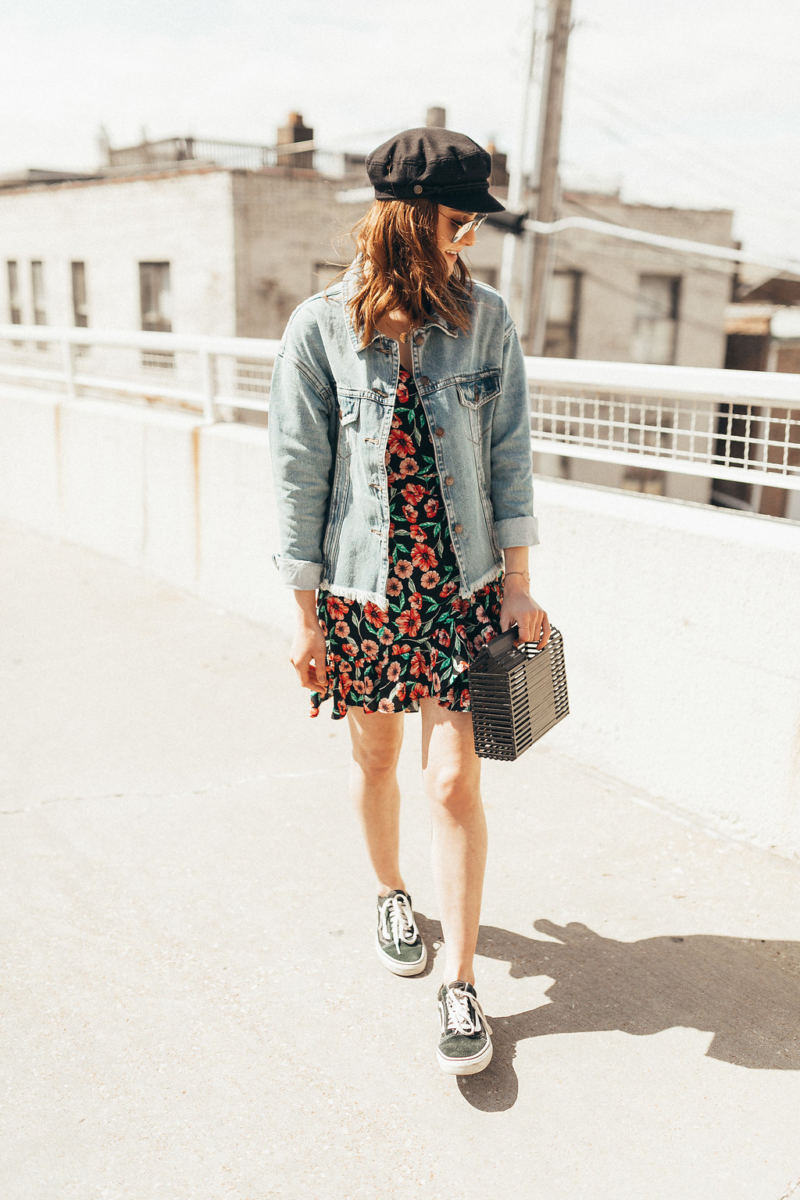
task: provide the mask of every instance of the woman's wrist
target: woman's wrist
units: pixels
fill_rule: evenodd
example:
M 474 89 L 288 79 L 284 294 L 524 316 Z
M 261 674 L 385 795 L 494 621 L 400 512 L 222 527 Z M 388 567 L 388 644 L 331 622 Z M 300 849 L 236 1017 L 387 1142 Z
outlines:
M 297 606 L 296 613 L 299 626 L 318 629 L 318 620 L 316 610 L 316 592 L 312 590 L 294 590 L 294 598 Z
M 521 590 L 528 591 L 530 587 L 530 575 L 528 571 L 518 570 L 512 570 L 504 572 L 504 586 L 506 590 Z

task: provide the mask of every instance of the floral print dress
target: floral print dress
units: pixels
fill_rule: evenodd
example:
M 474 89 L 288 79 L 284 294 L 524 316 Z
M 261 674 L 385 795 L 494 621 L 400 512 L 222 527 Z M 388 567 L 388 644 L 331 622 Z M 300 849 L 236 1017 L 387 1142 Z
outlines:
M 372 603 L 346 600 L 320 588 L 316 611 L 325 636 L 328 689 L 324 696 L 312 693 L 310 716 L 318 716 L 320 702 L 331 697 L 333 719 L 345 717 L 348 705 L 379 712 L 417 711 L 419 698 L 432 697 L 448 709 L 469 711 L 468 664 L 474 656 L 499 630 L 503 588 L 501 576 L 467 598 L 459 597 L 459 570 L 450 538 L 429 427 L 409 372 L 401 368 L 386 456 L 390 514 L 390 569 L 387 584 L 387 611 Z

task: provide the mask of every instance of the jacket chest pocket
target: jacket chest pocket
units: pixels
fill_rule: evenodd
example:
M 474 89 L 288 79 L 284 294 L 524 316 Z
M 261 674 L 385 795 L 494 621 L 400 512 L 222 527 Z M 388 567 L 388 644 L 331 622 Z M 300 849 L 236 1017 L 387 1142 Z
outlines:
M 501 372 L 495 369 L 485 371 L 457 377 L 456 386 L 459 402 L 468 409 L 475 410 L 479 409 L 499 396 L 501 391 Z
M 358 433 L 362 397 L 359 392 L 339 389 L 337 393 L 338 426 L 337 449 L 337 454 L 340 459 L 349 459 L 353 454 Z

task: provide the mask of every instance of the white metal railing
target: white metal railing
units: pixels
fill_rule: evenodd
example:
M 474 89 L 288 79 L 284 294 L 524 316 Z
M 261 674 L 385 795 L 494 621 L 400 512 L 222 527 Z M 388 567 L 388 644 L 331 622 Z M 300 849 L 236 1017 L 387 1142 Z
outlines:
M 531 400 L 532 449 L 541 453 L 800 490 L 800 375 L 547 358 L 526 358 Z M 0 326 L 0 378 L 22 385 L 49 386 L 71 398 L 89 396 L 133 398 L 150 403 L 167 403 L 202 412 L 208 421 L 232 419 L 239 411 L 267 414 L 272 367 L 279 344 L 273 340 L 29 326 Z

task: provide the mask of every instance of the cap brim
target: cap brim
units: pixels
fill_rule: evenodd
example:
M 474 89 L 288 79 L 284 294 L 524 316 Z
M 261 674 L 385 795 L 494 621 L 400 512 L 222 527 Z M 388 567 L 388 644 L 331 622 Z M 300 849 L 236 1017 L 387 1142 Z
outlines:
M 486 188 L 465 189 L 449 192 L 445 190 L 438 194 L 427 197 L 439 204 L 458 209 L 463 212 L 488 213 L 505 211 L 505 206 L 493 196 Z

